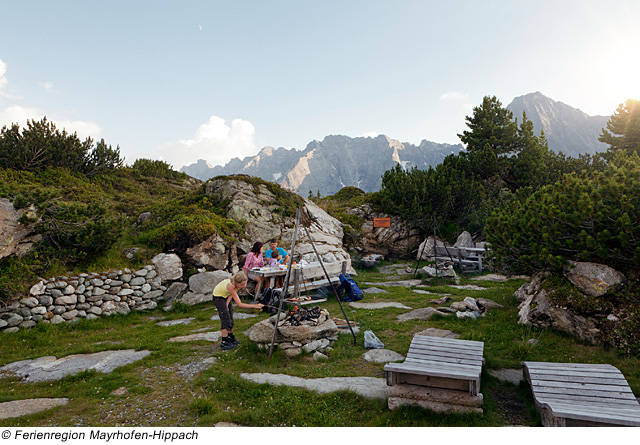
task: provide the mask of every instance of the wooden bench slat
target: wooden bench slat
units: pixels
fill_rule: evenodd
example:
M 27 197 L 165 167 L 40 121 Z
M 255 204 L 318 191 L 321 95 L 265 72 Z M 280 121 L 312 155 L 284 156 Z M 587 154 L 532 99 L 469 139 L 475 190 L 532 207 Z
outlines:
M 414 335 L 412 342 L 423 342 L 438 344 L 445 344 L 453 346 L 461 345 L 474 346 L 483 349 L 484 345 L 484 342 L 478 341 L 468 340 L 452 339 L 437 337 L 433 337 L 425 335 Z
M 631 426 L 640 426 L 640 416 L 629 416 L 624 412 L 619 412 L 621 413 L 592 410 L 582 410 L 574 405 L 553 404 L 555 405 L 549 407 L 553 412 L 556 417 L 561 417 L 579 420 L 591 421 L 601 423 L 610 423 Z
M 410 345 L 432 346 L 445 347 L 455 349 L 461 349 L 467 351 L 474 351 L 482 353 L 484 348 L 482 343 L 477 344 L 477 342 L 471 343 L 455 343 L 445 342 L 438 340 L 432 340 L 428 339 L 424 336 L 419 336 L 423 338 L 414 338 Z
M 457 369 L 445 369 L 442 367 L 435 364 L 430 365 L 422 363 L 421 364 L 409 362 L 403 362 L 405 363 L 389 364 L 385 365 L 384 370 L 387 371 L 394 371 L 404 373 L 408 373 L 428 376 L 445 377 L 454 379 L 471 380 L 478 380 L 480 376 L 480 372 L 468 372 L 468 370 L 459 368 Z
M 541 393 L 562 394 L 589 395 L 604 397 L 617 398 L 627 398 L 634 397 L 632 393 L 619 392 L 611 391 L 603 391 L 589 390 L 570 388 L 557 388 L 541 387 L 537 387 L 536 391 Z
M 481 364 L 483 357 L 480 355 L 473 355 L 457 352 L 452 352 L 439 350 L 429 349 L 410 348 L 408 352 L 412 354 L 441 356 L 444 357 L 459 358 L 474 361 Z
M 573 403 L 580 404 L 602 404 L 607 406 L 640 406 L 635 398 L 631 399 L 612 398 L 576 395 L 562 394 L 550 393 L 546 394 L 542 393 L 538 393 L 535 399 L 541 403 L 554 402 L 560 402 L 569 404 Z
M 482 360 L 469 359 L 462 357 L 456 357 L 449 355 L 427 354 L 422 354 L 409 351 L 407 354 L 407 358 L 424 359 L 432 359 L 436 361 L 441 361 L 455 363 L 474 365 L 478 365 L 482 364 Z
M 422 351 L 431 351 L 462 355 L 472 358 L 472 357 L 477 358 L 481 360 L 483 355 L 482 352 L 472 350 L 456 349 L 450 348 L 446 346 L 428 345 L 412 345 L 409 350 L 417 352 Z
M 545 388 L 554 388 L 577 389 L 591 389 L 599 391 L 626 392 L 633 393 L 628 385 L 612 385 L 590 384 L 586 384 L 571 382 L 566 382 L 542 381 L 532 380 L 531 384 L 536 387 Z
M 540 362 L 523 362 L 521 363 L 529 369 L 552 370 L 557 369 L 574 370 L 589 369 L 597 370 L 600 372 L 608 372 L 621 373 L 618 369 L 608 364 L 592 364 L 570 363 L 562 363 Z
M 529 374 L 532 379 L 541 380 L 576 382 L 589 382 L 598 383 L 615 382 L 619 381 L 627 384 L 626 380 L 623 376 L 610 373 L 595 373 L 583 372 L 577 373 L 573 372 L 553 373 L 548 374 L 537 371 L 530 371 Z
M 477 366 L 461 364 L 450 363 L 437 361 L 407 358 L 404 363 L 415 366 L 419 366 L 423 369 L 437 369 L 438 371 L 451 372 L 471 376 L 480 376 L 481 372 L 481 367 Z

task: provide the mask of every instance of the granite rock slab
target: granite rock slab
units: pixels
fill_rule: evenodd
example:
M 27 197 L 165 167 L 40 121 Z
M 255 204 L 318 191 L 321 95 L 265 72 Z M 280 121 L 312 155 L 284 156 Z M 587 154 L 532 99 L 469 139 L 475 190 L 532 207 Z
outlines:
M 8 364 L 0 368 L 0 373 L 14 374 L 23 377 L 26 382 L 41 382 L 58 380 L 85 370 L 94 370 L 104 373 L 109 373 L 115 369 L 142 359 L 152 353 L 146 350 L 138 351 L 131 349 L 127 350 L 103 351 L 98 353 L 70 355 L 59 359 L 53 356 L 48 356 L 30 360 L 25 360 Z

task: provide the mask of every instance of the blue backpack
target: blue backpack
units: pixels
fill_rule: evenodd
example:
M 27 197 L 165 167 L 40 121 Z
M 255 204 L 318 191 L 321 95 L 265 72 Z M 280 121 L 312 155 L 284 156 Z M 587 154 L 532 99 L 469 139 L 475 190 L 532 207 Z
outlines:
M 357 301 L 361 300 L 363 297 L 363 293 L 355 281 L 351 278 L 349 274 L 340 274 L 339 277 L 341 285 L 340 286 L 344 291 L 344 296 L 341 297 L 341 300 L 346 302 Z

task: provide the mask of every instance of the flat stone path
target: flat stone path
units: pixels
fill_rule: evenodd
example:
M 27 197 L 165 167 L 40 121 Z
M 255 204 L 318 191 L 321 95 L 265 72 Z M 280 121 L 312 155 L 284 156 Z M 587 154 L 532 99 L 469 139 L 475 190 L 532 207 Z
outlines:
M 170 338 L 168 341 L 171 342 L 183 342 L 205 340 L 205 341 L 216 342 L 221 339 L 222 335 L 220 331 L 210 332 L 198 333 Z
M 266 383 L 277 386 L 282 386 L 297 387 L 316 391 L 321 394 L 334 392 L 344 390 L 352 391 L 364 397 L 378 399 L 384 399 L 388 398 L 388 387 L 385 379 L 372 377 L 332 377 L 311 379 L 307 379 L 281 374 L 259 373 L 241 373 L 241 378 L 260 384 Z
M 368 294 L 375 294 L 388 293 L 388 291 L 374 287 L 370 287 L 372 288 L 363 289 L 363 293 Z
M 418 285 L 422 284 L 422 280 L 415 279 L 411 280 L 390 281 L 382 282 L 367 282 L 363 284 L 378 286 L 391 287 L 397 287 L 401 286 L 406 287 L 418 286 Z
M 469 284 L 465 285 L 449 285 L 449 287 L 452 287 L 457 289 L 466 290 L 477 290 L 481 291 L 482 290 L 487 290 L 485 289 L 487 288 L 474 285 Z
M 195 320 L 195 318 L 191 317 L 193 318 L 179 319 L 163 321 L 156 323 L 157 326 L 168 327 L 168 326 L 185 325 L 189 324 Z
M 8 364 L 0 368 L 0 374 L 14 374 L 23 377 L 26 382 L 40 382 L 58 380 L 66 376 L 90 369 L 105 373 L 109 373 L 117 368 L 142 359 L 152 353 L 146 350 L 138 351 L 131 349 L 125 350 L 102 351 L 97 353 L 70 355 L 59 359 L 53 356 L 42 357 L 37 359 L 20 361 Z
M 402 309 L 413 309 L 401 303 L 395 302 L 350 302 L 349 307 L 356 309 L 380 309 L 392 307 Z
M 56 407 L 65 405 L 69 402 L 69 398 L 38 398 L 34 399 L 26 399 L 0 403 L 0 419 L 14 418 L 36 413 Z

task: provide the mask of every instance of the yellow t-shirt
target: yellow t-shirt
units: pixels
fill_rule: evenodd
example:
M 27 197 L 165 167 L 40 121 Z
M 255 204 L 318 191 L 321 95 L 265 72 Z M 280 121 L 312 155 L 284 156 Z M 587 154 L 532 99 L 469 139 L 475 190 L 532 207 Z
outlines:
M 213 296 L 226 298 L 230 296 L 231 292 L 227 287 L 227 285 L 231 283 L 231 279 L 225 279 L 216 285 L 213 291 Z

